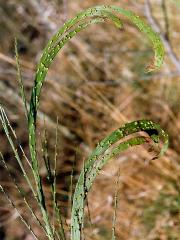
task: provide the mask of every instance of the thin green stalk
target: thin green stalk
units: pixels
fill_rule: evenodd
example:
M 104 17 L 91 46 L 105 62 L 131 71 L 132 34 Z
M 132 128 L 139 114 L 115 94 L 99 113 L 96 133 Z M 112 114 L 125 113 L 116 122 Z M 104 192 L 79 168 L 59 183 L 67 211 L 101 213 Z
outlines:
M 8 140 L 10 145 L 12 149 L 16 159 L 22 171 L 23 175 L 27 182 L 31 190 L 32 191 L 34 196 L 36 196 L 36 193 L 30 180 L 29 176 L 28 176 L 24 167 L 20 158 L 17 150 L 11 137 L 10 133 L 8 129 L 8 125 L 9 126 L 6 120 L 6 115 L 3 108 L 2 107 L 1 105 L 0 108 L 0 118 L 3 128 Z
M 54 162 L 54 171 L 53 175 L 54 179 L 52 188 L 53 198 L 53 222 L 54 220 L 55 216 L 57 220 L 59 225 L 59 230 L 58 230 L 60 237 L 62 240 L 66 240 L 66 237 L 64 228 L 62 219 L 62 215 L 60 209 L 58 205 L 57 198 L 56 184 L 57 170 L 57 160 L 58 152 L 57 154 L 58 142 L 58 133 L 59 121 L 57 117 L 56 131 L 55 144 Z
M 3 187 L 0 183 L 0 189 L 3 193 L 5 196 L 7 200 L 10 204 L 17 212 L 21 220 L 27 228 L 31 233 L 36 240 L 38 240 L 38 238 L 34 231 L 33 230 L 30 224 L 28 224 L 28 222 L 26 220 L 17 208 L 15 204 L 14 203 L 14 202 L 11 198 L 8 193 Z
M 3 121 L 7 124 L 6 125 L 10 130 L 17 143 L 19 148 L 21 151 L 23 155 L 23 156 L 30 167 L 31 168 L 32 168 L 31 164 L 22 147 L 18 140 L 15 130 L 13 129 L 9 120 L 3 108 L 2 109 L 3 114 L 5 121 Z
M 20 88 L 20 92 L 24 107 L 25 113 L 26 118 L 28 118 L 28 112 L 27 103 L 25 91 L 24 85 L 22 77 L 21 69 L 19 59 L 19 57 L 17 44 L 17 40 L 15 37 L 15 57 L 16 61 L 17 73 L 17 77 L 19 84 Z
M 57 122 L 56 131 L 55 148 L 54 165 L 54 169 L 52 172 L 48 151 L 47 132 L 45 127 L 44 131 L 44 135 L 43 138 L 42 147 L 44 163 L 46 168 L 47 176 L 49 183 L 51 187 L 51 192 L 53 203 L 53 207 L 52 226 L 53 236 L 57 235 L 59 239 L 66 240 L 66 238 L 63 223 L 60 209 L 58 205 L 56 194 L 56 176 L 57 158 L 57 150 L 58 134 L 57 136 L 58 130 L 58 119 Z M 59 231 L 56 231 L 56 234 L 55 231 L 55 217 L 59 226 Z
M 116 180 L 116 186 L 114 198 L 114 209 L 113 213 L 112 228 L 112 240 L 116 240 L 115 230 L 116 224 L 117 213 L 118 201 L 118 190 L 120 175 L 120 169 L 118 172 L 117 182 Z
M 70 189 L 69 193 L 70 191 L 69 196 L 69 202 L 68 207 L 69 205 L 70 212 L 71 214 L 72 208 L 72 201 L 73 197 L 72 199 L 73 193 L 73 181 L 74 175 L 75 165 L 77 154 L 77 152 L 75 152 L 75 156 L 73 160 L 71 172 L 70 179 Z
M 34 219 L 35 219 L 43 231 L 44 231 L 46 234 L 45 229 L 41 222 L 33 210 L 26 198 L 24 193 L 24 189 L 21 188 L 23 187 L 20 187 L 13 175 L 12 175 L 10 170 L 4 159 L 4 158 L 1 152 L 0 153 L 1 160 L 0 160 L 3 164 L 3 165 L 12 181 L 15 187 L 19 193 L 23 200 L 26 206 L 29 210 Z

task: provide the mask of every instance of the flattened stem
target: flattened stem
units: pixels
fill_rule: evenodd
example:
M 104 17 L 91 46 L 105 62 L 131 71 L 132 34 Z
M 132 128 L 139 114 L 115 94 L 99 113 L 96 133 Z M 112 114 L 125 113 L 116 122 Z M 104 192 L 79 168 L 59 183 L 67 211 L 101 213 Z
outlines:
M 132 12 L 119 7 L 108 5 L 104 5 L 100 6 L 97 6 L 86 10 L 82 12 L 75 17 L 66 22 L 62 28 L 54 35 L 48 43 L 44 50 L 41 58 L 39 62 L 32 91 L 31 98 L 29 116 L 29 128 L 32 132 L 32 124 L 35 125 L 38 106 L 42 86 L 46 76 L 49 68 L 56 55 L 71 38 L 76 35 L 76 30 L 77 32 L 78 32 L 84 29 L 82 26 L 78 31 L 78 27 L 74 28 L 75 33 L 72 37 L 67 35 L 69 31 L 78 24 L 80 25 L 90 18 L 99 17 L 110 19 L 115 25 L 115 26 L 119 27 L 122 25 L 119 17 L 114 14 L 114 12 L 119 13 L 127 17 L 131 22 L 135 24 L 138 29 L 142 32 L 149 38 L 153 45 L 154 51 L 154 58 L 153 62 L 149 66 L 148 71 L 156 70 L 161 67 L 164 57 L 164 48 L 161 40 L 158 34 L 153 31 L 149 25 L 148 25 L 136 15 Z
M 72 215 L 71 220 L 71 240 L 81 240 L 81 229 L 83 228 L 84 212 L 84 201 L 95 179 L 99 172 L 106 163 L 115 156 L 116 156 L 121 152 L 133 146 L 139 145 L 149 141 L 144 137 L 135 137 L 121 143 L 116 147 L 110 150 L 110 154 L 105 152 L 114 144 L 123 138 L 134 133 L 143 131 L 147 133 L 153 142 L 157 143 L 157 141 L 163 141 L 163 146 L 160 150 L 160 154 L 156 157 L 162 156 L 166 150 L 168 146 L 168 135 L 162 130 L 158 124 L 156 124 L 149 120 L 140 120 L 125 124 L 125 125 L 120 128 L 114 131 L 108 136 L 101 141 L 92 153 L 85 164 L 85 166 L 80 175 L 76 187 L 73 199 Z
M 39 170 L 38 161 L 36 157 L 36 120 L 42 86 L 50 66 L 57 54 L 64 46 L 67 42 L 79 32 L 92 24 L 102 22 L 106 19 L 112 20 L 116 27 L 121 27 L 121 21 L 115 13 L 119 13 L 125 16 L 151 40 L 154 50 L 154 58 L 153 62 L 148 69 L 148 71 L 152 71 L 158 69 L 162 64 L 164 56 L 164 50 L 163 45 L 157 33 L 156 33 L 142 20 L 132 12 L 119 7 L 107 5 L 108 6 L 102 5 L 104 6 L 99 6 L 88 9 L 82 12 L 75 17 L 66 22 L 63 26 L 50 40 L 44 50 L 38 65 L 33 88 L 32 91 L 28 116 L 29 139 L 29 143 L 32 162 L 32 167 L 37 186 L 38 199 L 42 204 L 42 211 L 44 220 L 46 224 L 49 237 L 50 239 L 52 234 L 49 218 L 46 212 L 45 200 L 43 192 Z M 91 163 L 93 159 L 96 160 L 96 156 L 101 156 L 110 146 L 110 145 L 127 135 L 141 130 L 146 131 L 147 125 L 153 125 L 153 129 L 156 129 L 160 137 L 164 138 L 168 142 L 163 131 L 157 126 L 151 122 L 146 120 L 142 120 L 126 125 L 122 128 L 114 132 L 102 141 L 89 158 L 86 166 L 92 168 Z M 72 240 L 80 240 L 80 231 L 75 228 L 77 228 L 83 225 L 83 205 L 83 201 L 81 197 L 79 207 L 80 207 L 82 214 L 77 213 L 75 206 L 72 211 L 73 215 L 72 220 Z M 167 149 L 167 144 L 165 144 L 160 153 L 160 157 Z M 74 236 L 74 229 L 77 230 L 78 234 Z M 152 140 L 155 139 L 153 134 Z

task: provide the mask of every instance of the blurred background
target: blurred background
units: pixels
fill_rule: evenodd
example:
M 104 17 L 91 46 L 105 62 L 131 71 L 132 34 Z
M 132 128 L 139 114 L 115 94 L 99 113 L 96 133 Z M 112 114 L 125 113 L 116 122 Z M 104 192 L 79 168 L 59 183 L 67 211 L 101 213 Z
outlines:
M 0 0 L 0 102 L 3 106 L 25 152 L 29 157 L 27 127 L 18 83 L 14 50 L 14 38 L 18 37 L 18 48 L 23 79 L 28 100 L 29 100 L 35 74 L 35 68 L 44 47 L 51 36 L 62 26 L 65 21 L 84 9 L 100 4 L 113 4 L 135 12 L 151 25 L 153 29 L 159 32 L 164 43 L 166 52 L 165 61 L 162 68 L 157 72 L 146 74 L 144 70 L 153 57 L 152 46 L 146 37 L 135 28 L 123 15 L 124 28 L 119 30 L 108 23 L 92 26 L 80 33 L 67 44 L 56 58 L 50 69 L 42 91 L 38 122 L 38 133 L 39 149 L 42 135 L 45 127 L 47 133 L 49 158 L 53 161 L 54 154 L 57 117 L 59 119 L 58 138 L 58 151 L 57 184 L 58 199 L 66 224 L 67 232 L 70 224 L 70 211 L 69 202 L 71 189 L 70 185 L 73 168 L 73 189 L 76 182 L 83 163 L 99 141 L 113 130 L 119 127 L 124 123 L 139 119 L 150 119 L 160 124 L 162 128 L 168 132 L 170 139 L 170 145 L 166 155 L 147 165 L 146 161 L 151 155 L 144 147 L 137 147 L 125 152 L 111 162 L 105 167 L 96 180 L 88 196 L 88 200 L 91 222 L 85 230 L 85 239 L 110 239 L 114 206 L 114 194 L 118 191 L 118 201 L 116 225 L 117 239 L 126 240 L 176 240 L 180 239 L 180 101 L 180 9 L 180 0 L 159 0 L 115 1 L 91 0 L 85 1 L 75 0 Z M 0 194 L 0 240 L 33 239 L 19 219 L 17 213 L 9 204 L 2 194 Z M 16 205 L 36 231 L 40 239 L 46 239 L 27 211 L 22 199 L 17 192 L 1 163 L 0 168 L 0 182 L 7 190 Z M 13 175 L 24 188 L 26 195 L 30 197 L 30 191 L 24 181 L 2 128 L 0 125 L 0 149 Z M 39 158 L 49 211 L 52 211 L 52 206 L 46 172 L 43 164 L 41 151 L 39 150 Z M 31 198 L 34 211 L 38 214 L 38 208 Z M 119 174 L 119 184 L 115 185 Z

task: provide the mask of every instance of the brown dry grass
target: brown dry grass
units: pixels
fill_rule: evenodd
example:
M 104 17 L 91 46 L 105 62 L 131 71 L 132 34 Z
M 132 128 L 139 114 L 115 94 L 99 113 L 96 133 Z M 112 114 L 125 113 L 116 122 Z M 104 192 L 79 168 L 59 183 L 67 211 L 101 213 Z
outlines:
M 170 146 L 167 155 L 147 165 L 144 163 L 149 157 L 149 153 L 142 147 L 127 151 L 107 165 L 96 181 L 88 198 L 93 229 L 87 228 L 86 232 L 86 239 L 109 239 L 111 230 L 115 183 L 120 168 L 120 175 L 119 192 L 116 228 L 117 234 L 117 239 L 131 240 L 142 239 L 157 240 L 179 239 L 180 225 L 180 184 L 179 146 L 180 118 L 180 76 L 176 73 L 176 69 L 167 55 L 161 72 L 146 76 L 143 72 L 144 67 L 153 54 L 148 42 L 134 27 L 125 20 L 124 29 L 119 32 L 110 25 L 96 26 L 91 27 L 70 42 L 56 59 L 49 73 L 43 90 L 40 111 L 39 131 L 43 129 L 43 119 L 45 114 L 49 141 L 50 155 L 53 155 L 56 120 L 57 115 L 61 122 L 60 133 L 61 138 L 60 142 L 58 164 L 58 188 L 66 197 L 69 189 L 67 185 L 75 156 L 76 154 L 76 172 L 80 171 L 83 162 L 99 140 L 126 121 L 144 118 L 149 118 L 160 124 L 170 134 Z M 143 16 L 143 1 L 94 1 L 67 1 L 67 7 L 65 0 L 55 12 L 56 1 L 47 2 L 41 1 L 42 11 L 37 10 L 30 1 L 20 4 L 15 0 L 4 2 L 1 7 L 3 24 L 0 25 L 1 36 L 0 57 L 1 64 L 0 69 L 0 100 L 6 109 L 20 140 L 27 153 L 27 134 L 21 101 L 18 94 L 15 65 L 13 57 L 13 40 L 14 34 L 18 34 L 21 42 L 20 50 L 22 62 L 23 75 L 26 89 L 28 96 L 33 82 L 34 66 L 45 43 L 54 30 L 61 25 L 63 21 L 83 9 L 97 4 L 112 3 L 130 9 Z M 28 239 L 26 232 L 20 223 L 13 220 L 18 216 L 10 209 L 1 196 L 1 212 L 7 239 Z M 179 21 L 178 8 L 169 0 L 168 5 L 168 12 L 170 28 L 171 43 L 176 54 L 180 54 L 178 41 L 179 35 Z M 4 154 L 6 161 L 13 166 L 14 174 L 22 181 L 17 170 L 11 152 L 4 135 L 1 133 L 1 150 Z M 25 211 L 21 201 L 1 168 L 1 179 L 8 188 L 21 210 Z M 163 17 L 159 2 L 153 1 L 154 14 L 163 27 Z M 61 204 L 67 209 L 67 201 L 62 199 Z M 49 19 L 44 18 L 44 14 L 49 14 Z M 69 224 L 69 214 L 65 213 Z M 16 225 L 18 230 L 14 231 Z M 44 171 L 42 166 L 42 175 Z

